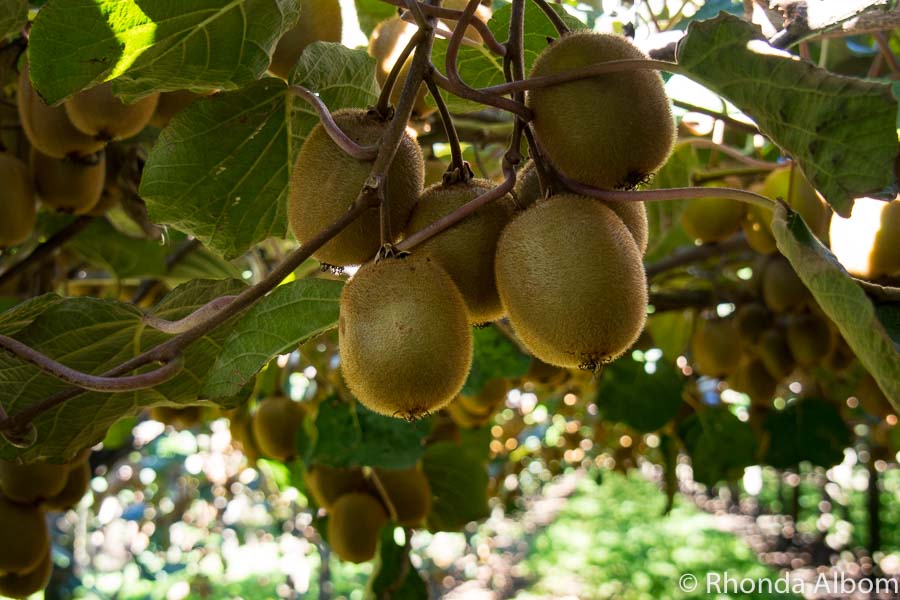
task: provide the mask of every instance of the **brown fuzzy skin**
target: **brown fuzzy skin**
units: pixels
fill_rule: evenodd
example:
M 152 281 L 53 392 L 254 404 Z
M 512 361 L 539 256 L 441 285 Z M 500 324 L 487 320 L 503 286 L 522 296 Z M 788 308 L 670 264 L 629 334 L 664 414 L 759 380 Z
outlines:
M 646 319 L 647 286 L 639 249 L 627 228 L 611 209 L 589 198 L 572 194 L 556 196 L 536 204 L 515 218 L 505 229 L 498 245 L 496 261 L 497 288 L 514 330 L 532 354 L 545 362 L 562 367 L 592 368 L 615 360 L 639 338 Z
M 735 372 L 741 360 L 740 334 L 737 326 L 736 319 L 700 319 L 696 325 L 691 340 L 692 363 L 698 373 L 712 377 L 720 377 L 729 375 Z
M 5 153 L 0 153 L 0 181 L 2 185 L 0 189 L 0 204 L 3 208 L 3 219 L 0 219 L 0 247 L 6 248 L 20 244 L 29 238 L 36 222 L 36 209 L 34 189 L 31 176 L 27 165 L 15 156 Z
M 762 292 L 766 305 L 772 310 L 780 313 L 804 307 L 812 300 L 812 296 L 787 259 L 777 255 L 764 268 L 762 282 Z
M 75 506 L 87 492 L 91 476 L 91 471 L 89 463 L 85 461 L 78 464 L 71 468 L 68 474 L 64 488 L 56 495 L 46 500 L 43 504 L 45 510 L 54 511 L 60 511 L 67 510 Z
M 400 418 L 415 419 L 435 411 L 449 403 L 461 390 L 471 366 L 473 347 L 465 301 L 450 276 L 430 258 L 415 255 L 402 259 L 387 259 L 363 266 L 343 289 L 340 301 L 339 337 L 341 370 L 349 389 L 366 407 L 381 414 Z
M 149 123 L 153 126 L 161 129 L 167 126 L 173 117 L 203 96 L 188 90 L 178 90 L 176 91 L 160 93 L 156 107 Z
M 159 93 L 152 94 L 130 104 L 126 104 L 115 96 L 112 91 L 112 84 L 108 82 L 78 93 L 64 103 L 66 113 L 74 126 L 82 132 L 102 141 L 120 140 L 132 137 L 141 131 L 150 121 L 155 111 L 159 97 Z
M 339 498 L 330 511 L 327 528 L 329 544 L 334 552 L 343 560 L 358 563 L 366 562 L 375 557 L 380 530 L 388 521 L 388 516 L 380 500 L 367 493 L 350 493 Z
M 477 414 L 469 411 L 459 398 L 445 407 L 448 415 L 453 422 L 460 428 L 468 429 L 481 427 L 491 420 L 492 414 Z
M 540 179 L 533 160 L 530 158 L 518 172 L 516 182 L 513 193 L 517 201 L 519 208 L 523 209 L 527 208 L 539 200 L 543 198 L 542 191 L 540 185 Z
M 480 415 L 491 415 L 504 401 L 510 388 L 509 382 L 502 378 L 495 378 L 488 381 L 479 394 L 472 396 L 460 395 L 458 402 L 462 404 L 470 413 Z
M 313 498 L 320 507 L 330 510 L 335 502 L 342 496 L 350 492 L 361 491 L 365 489 L 366 481 L 362 469 L 358 468 L 337 468 L 324 465 L 315 465 L 308 469 L 306 475 L 306 483 Z
M 11 500 L 23 504 L 30 504 L 54 496 L 62 491 L 66 483 L 69 467 L 65 464 L 53 464 L 40 461 L 22 465 L 5 461 L 0 461 L 0 493 Z
M 303 420 L 306 412 L 304 406 L 285 396 L 275 396 L 265 400 L 259 404 L 253 416 L 252 426 L 255 439 L 261 452 L 267 457 L 279 460 L 286 461 L 294 457 L 297 451 L 297 440 L 301 433 Z
M 757 354 L 774 379 L 780 380 L 788 376 L 794 369 L 796 365 L 785 335 L 783 331 L 775 327 L 764 332 L 759 338 Z
M 32 146 L 44 154 L 56 158 L 63 158 L 67 156 L 82 156 L 92 154 L 102 149 L 105 145 L 104 141 L 95 139 L 77 129 L 70 120 L 63 106 L 50 107 L 40 98 L 30 82 L 28 66 L 26 64 L 20 73 L 17 98 L 17 104 L 21 126 Z
M 368 52 L 376 61 L 376 79 L 380 86 L 384 85 L 397 57 L 408 42 L 409 38 L 416 30 L 415 24 L 409 23 L 397 16 L 379 23 L 373 32 L 368 47 Z M 413 117 L 423 117 L 432 113 L 436 109 L 430 107 L 426 101 L 427 89 L 424 82 L 420 87 L 415 100 L 413 111 Z M 411 62 L 411 57 L 406 61 L 396 79 L 391 92 L 390 103 L 396 106 L 409 73 Z
M 674 145 L 676 128 L 660 74 L 650 70 L 630 70 L 528 91 L 527 104 L 534 112 L 534 133 L 546 156 L 562 174 L 581 182 L 599 188 L 633 187 L 666 161 Z M 533 65 L 530 77 L 551 75 L 602 62 L 624 59 L 647 59 L 645 55 L 626 38 L 618 35 L 574 31 L 561 37 L 540 54 Z
M 741 229 L 745 214 L 745 205 L 738 201 L 720 198 L 697 198 L 689 201 L 681 215 L 681 224 L 690 237 L 706 243 L 718 242 L 723 241 Z
M 312 131 L 301 149 L 293 171 L 289 190 L 288 215 L 292 232 L 303 245 L 344 214 L 356 200 L 371 171 L 372 163 L 351 158 L 331 140 L 322 125 L 318 124 Z M 424 163 L 419 145 L 408 134 L 404 134 L 395 157 L 388 171 L 386 190 L 390 205 L 390 217 L 393 231 L 397 236 L 402 231 L 422 190 L 424 175 Z M 314 253 L 313 257 L 324 263 L 337 266 L 360 264 L 371 259 L 381 246 L 379 212 L 376 206 L 364 213 L 339 234 Z M 383 134 L 387 124 L 367 115 L 363 109 L 347 109 L 336 111 L 333 116 L 340 128 L 360 145 L 376 144 Z
M 396 524 L 407 527 L 415 527 L 420 526 L 432 508 L 432 494 L 430 486 L 424 471 L 419 468 L 397 470 L 375 469 L 374 473 L 377 477 L 378 481 L 396 513 Z
M 98 204 L 104 187 L 106 171 L 105 153 L 100 153 L 95 164 L 83 159 L 58 159 L 47 156 L 32 148 L 31 157 L 31 168 L 36 192 L 42 204 L 54 210 L 65 213 L 79 215 L 88 213 Z
M 50 537 L 44 513 L 37 506 L 16 504 L 6 497 L 0 496 L 0 529 L 3 533 L 3 540 L 15 540 L 14 544 L 0 544 L 0 574 L 23 574 L 38 567 L 50 548 Z
M 34 569 L 21 574 L 8 574 L 0 577 L 0 596 L 19 599 L 24 599 L 46 588 L 49 583 L 52 574 L 53 566 L 51 554 L 48 550 Z
M 497 242 L 501 232 L 515 212 L 515 202 L 511 196 L 507 195 L 490 203 L 457 224 L 418 246 L 417 252 L 431 257 L 448 272 L 465 299 L 471 323 L 478 324 L 497 320 L 503 316 L 503 309 L 495 286 L 494 260 Z M 495 187 L 491 181 L 475 179 L 465 183 L 459 183 L 448 186 L 438 184 L 425 190 L 413 211 L 406 229 L 407 234 L 414 233 Z
M 306 47 L 315 41 L 340 42 L 342 35 L 342 19 L 339 0 L 300 0 L 300 16 L 296 25 L 282 35 L 273 53 L 269 69 L 270 73 L 287 80 L 290 74 Z
M 827 320 L 815 314 L 806 314 L 791 320 L 787 328 L 787 342 L 798 365 L 808 367 L 820 363 L 830 354 L 835 342 L 835 337 L 831 326 Z

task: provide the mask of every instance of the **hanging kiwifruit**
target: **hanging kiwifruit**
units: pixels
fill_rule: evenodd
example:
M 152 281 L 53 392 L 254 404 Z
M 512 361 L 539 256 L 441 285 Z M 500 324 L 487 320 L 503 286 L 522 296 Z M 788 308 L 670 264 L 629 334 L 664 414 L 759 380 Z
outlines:
M 132 103 L 127 104 L 113 94 L 111 81 L 76 94 L 64 103 L 66 113 L 74 126 L 81 131 L 99 140 L 105 141 L 125 139 L 136 135 L 148 124 L 155 111 L 159 97 L 159 93 L 154 93 Z
M 31 176 L 27 165 L 17 157 L 7 153 L 0 153 L 0 181 L 2 185 L 0 189 L 0 234 L 0 247 L 5 248 L 21 244 L 29 238 L 36 222 L 36 211 L 34 189 Z
M 269 70 L 273 74 L 284 79 L 288 79 L 292 70 L 307 46 L 316 41 L 335 42 L 340 42 L 342 34 L 342 21 L 340 4 L 339 0 L 299 0 L 300 8 L 300 15 L 297 24 L 282 35 L 273 52 Z
M 36 192 L 43 205 L 60 212 L 78 215 L 89 213 L 100 200 L 105 180 L 105 153 L 101 152 L 89 157 L 71 157 L 59 159 L 44 155 L 33 148 L 31 154 L 31 164 Z

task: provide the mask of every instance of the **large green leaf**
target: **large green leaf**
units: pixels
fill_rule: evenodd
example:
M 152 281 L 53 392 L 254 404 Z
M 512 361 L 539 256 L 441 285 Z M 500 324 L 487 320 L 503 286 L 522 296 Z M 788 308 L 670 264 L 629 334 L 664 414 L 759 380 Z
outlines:
M 422 441 L 432 429 L 430 419 L 423 419 L 412 423 L 374 413 L 358 403 L 351 404 L 335 397 L 321 403 L 315 425 L 317 440 L 305 460 L 308 464 L 323 464 L 335 467 L 366 466 L 390 469 L 402 469 L 414 466 L 423 453 Z
M 5 0 L 0 5 L 0 40 L 20 30 L 24 26 L 27 21 L 28 13 L 28 4 L 27 0 Z
M 203 393 L 212 397 L 227 396 L 235 393 L 275 356 L 296 349 L 298 345 L 337 325 L 339 313 L 339 299 L 343 282 L 321 279 L 304 279 L 280 286 L 238 319 L 222 350 L 204 382 Z
M 741 477 L 745 468 L 754 464 L 757 447 L 756 440 L 749 424 L 741 421 L 729 411 L 727 407 L 719 405 L 694 414 L 679 425 L 678 432 L 691 459 L 694 480 L 710 487 L 723 480 L 734 481 Z
M 273 49 L 283 32 L 295 24 L 299 14 L 299 3 L 294 0 L 199 0 L 175 2 L 128 0 L 51 0 L 38 14 L 30 34 L 29 57 L 33 83 L 48 103 L 54 104 L 85 88 L 114 78 L 113 90 L 128 101 L 154 92 L 187 88 L 232 90 L 248 84 L 265 72 Z
M 895 409 L 900 411 L 900 351 L 879 318 L 879 313 L 889 315 L 891 310 L 884 308 L 878 311 L 862 289 L 849 275 L 833 254 L 816 239 L 798 214 L 779 204 L 775 208 L 771 227 L 779 249 L 788 259 L 821 308 L 836 325 L 843 337 L 864 366 L 872 374 L 887 397 L 892 400 Z
M 254 244 L 271 236 L 284 237 L 286 233 L 286 204 L 288 183 L 300 146 L 319 118 L 309 105 L 290 93 L 283 80 L 267 78 L 236 92 L 222 93 L 195 103 L 177 115 L 161 134 L 149 157 L 143 175 L 140 192 L 146 200 L 153 222 L 169 224 L 200 239 L 210 250 L 230 258 L 240 255 Z M 350 50 L 337 44 L 319 42 L 306 48 L 291 79 L 316 91 L 331 110 L 372 105 L 377 98 L 373 61 L 364 50 Z
M 784 410 L 771 413 L 765 420 L 764 428 L 769 435 L 769 441 L 765 459 L 766 463 L 777 468 L 791 468 L 805 461 L 828 469 L 844 460 L 844 451 L 852 442 L 852 434 L 842 418 L 839 410 L 836 406 L 817 399 L 805 399 L 787 406 Z
M 366 36 L 370 36 L 379 22 L 398 15 L 398 7 L 379 0 L 355 0 L 355 4 L 360 24 L 360 27 Z
M 459 531 L 469 522 L 485 518 L 489 513 L 487 497 L 488 474 L 484 463 L 475 452 L 460 444 L 449 442 L 439 442 L 429 446 L 425 451 L 422 467 L 426 474 L 433 494 L 433 506 L 427 520 L 429 531 Z
M 854 197 L 877 194 L 893 182 L 893 164 L 898 151 L 896 128 L 897 104 L 887 84 L 835 75 L 768 45 L 757 27 L 738 18 L 724 13 L 711 20 L 692 23 L 677 49 L 678 63 L 695 79 L 728 99 L 756 121 L 762 131 L 799 163 L 804 173 L 838 213 L 848 218 Z
M 629 356 L 625 356 L 604 369 L 597 397 L 595 402 L 604 418 L 613 421 L 625 423 L 641 432 L 649 432 L 656 431 L 676 416 L 682 405 L 682 391 L 686 380 L 675 366 L 666 359 L 651 363 L 635 360 Z
M 489 380 L 497 378 L 511 378 L 523 376 L 528 370 L 531 360 L 529 356 L 525 354 L 503 333 L 493 326 L 473 329 L 473 336 L 474 348 L 472 365 L 462 393 L 471 396 L 477 395 Z
M 99 374 L 172 337 L 146 327 L 139 309 L 125 303 L 86 297 L 64 299 L 50 295 L 21 304 L 0 318 L 0 331 L 71 367 L 88 373 Z M 20 457 L 26 460 L 42 458 L 69 458 L 81 449 L 102 440 L 108 427 L 123 417 L 135 414 L 142 408 L 157 404 L 183 405 L 198 402 L 199 383 L 214 361 L 229 328 L 224 326 L 193 343 L 183 354 L 184 367 L 177 377 L 152 389 L 117 394 L 85 393 L 40 415 L 34 422 L 37 432 L 37 442 L 29 448 L 18 449 L 0 440 L 0 458 Z M 15 414 L 70 386 L 46 374 L 38 368 L 7 353 L 0 355 L 0 403 L 9 414 Z M 208 281 L 196 280 L 173 290 L 151 312 L 158 317 L 173 320 L 181 318 L 215 297 L 235 293 L 245 285 L 236 281 Z M 226 404 L 232 400 L 216 398 L 217 403 Z

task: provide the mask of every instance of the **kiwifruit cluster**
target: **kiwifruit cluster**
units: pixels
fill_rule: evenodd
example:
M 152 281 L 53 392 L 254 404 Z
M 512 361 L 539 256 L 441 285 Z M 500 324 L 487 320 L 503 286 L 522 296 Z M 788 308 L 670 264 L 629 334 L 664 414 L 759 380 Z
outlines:
M 288 215 L 292 231 L 301 244 L 305 244 L 345 213 L 356 200 L 368 178 L 372 167 L 371 162 L 354 159 L 342 150 L 329 136 L 322 125 L 318 123 L 302 146 L 292 174 L 289 192 Z M 385 193 L 390 199 L 390 220 L 397 234 L 406 223 L 423 187 L 424 163 L 420 147 L 410 135 L 404 134 L 386 177 Z M 336 266 L 360 264 L 373 258 L 381 246 L 379 208 L 371 208 L 313 254 L 318 261 Z M 372 113 L 359 109 L 345 109 L 334 112 L 334 120 L 349 137 L 361 145 L 377 144 L 384 133 L 387 123 Z
M 299 0 L 300 16 L 296 25 L 283 34 L 273 53 L 269 67 L 269 71 L 273 74 L 284 79 L 288 79 L 292 70 L 307 46 L 316 41 L 335 42 L 340 42 L 342 34 L 342 20 L 339 0 Z
M 390 520 L 401 526 L 416 527 L 421 525 L 431 510 L 432 500 L 431 488 L 423 470 L 418 467 L 397 470 L 381 469 L 364 469 L 359 467 L 339 468 L 316 464 L 307 469 L 306 480 L 307 488 L 316 504 L 328 512 L 328 541 L 335 553 L 343 560 L 358 563 L 369 561 L 374 557 L 377 547 L 379 532 Z
M 40 461 L 22 465 L 0 460 L 0 529 L 9 543 L 0 546 L 0 597 L 25 598 L 45 588 L 49 582 L 52 569 L 50 536 L 45 512 L 67 510 L 77 504 L 88 490 L 91 472 L 88 460 L 90 450 L 85 450 L 67 464 L 53 464 Z
M 17 157 L 7 153 L 0 153 L 0 204 L 3 208 L 3 217 L 0 221 L 0 247 L 4 248 L 14 246 L 25 242 L 30 236 L 36 222 L 36 210 L 34 188 L 27 165 Z

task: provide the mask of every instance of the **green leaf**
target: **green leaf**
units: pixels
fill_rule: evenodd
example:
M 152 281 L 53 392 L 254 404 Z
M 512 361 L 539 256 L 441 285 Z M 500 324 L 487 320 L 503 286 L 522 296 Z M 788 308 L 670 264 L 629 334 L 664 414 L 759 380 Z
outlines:
M 195 0 L 191 2 L 142 2 L 138 0 L 51 0 L 37 15 L 30 34 L 29 53 L 32 81 L 47 103 L 54 104 L 85 88 L 114 79 L 113 91 L 128 102 L 153 92 L 183 89 L 233 90 L 253 82 L 266 71 L 273 50 L 281 35 L 297 22 L 300 4 L 294 0 Z
M 678 428 L 678 434 L 691 458 L 694 480 L 710 487 L 723 480 L 734 481 L 741 477 L 745 468 L 754 464 L 757 447 L 756 440 L 749 424 L 742 422 L 724 406 L 718 406 L 696 413 L 681 423 Z
M 898 149 L 896 122 L 898 106 L 887 84 L 835 75 L 768 45 L 756 26 L 728 14 L 720 14 L 717 18 L 691 24 L 677 48 L 677 60 L 690 76 L 731 101 L 754 120 L 766 135 L 798 162 L 804 173 L 838 213 L 848 218 L 854 197 L 878 194 L 893 182 L 893 165 Z
M 339 315 L 339 298 L 344 282 L 322 279 L 302 279 L 278 287 L 239 318 L 225 344 L 203 384 L 203 392 L 211 397 L 226 396 L 235 393 L 275 356 L 293 350 L 300 344 L 336 326 Z
M 422 467 L 428 479 L 433 495 L 432 509 L 427 519 L 428 529 L 432 531 L 458 531 L 471 521 L 479 520 L 488 516 L 487 494 L 488 478 L 486 466 L 482 460 L 465 446 L 451 442 L 439 442 L 426 447 Z
M 378 23 L 392 17 L 397 16 L 397 7 L 386 3 L 381 0 L 354 0 L 361 29 L 368 38 L 371 35 Z
M 26 24 L 28 16 L 28 4 L 27 0 L 5 0 L 0 6 L 0 40 L 11 34 L 18 32 Z
M 765 458 L 766 463 L 776 468 L 790 468 L 806 461 L 828 469 L 844 460 L 844 450 L 852 444 L 852 434 L 842 418 L 839 410 L 836 406 L 817 399 L 804 399 L 790 405 L 782 411 L 772 412 L 765 420 L 764 429 L 769 435 L 769 443 Z
M 682 404 L 682 391 L 686 381 L 673 364 L 663 359 L 654 363 L 641 362 L 625 356 L 605 368 L 600 382 L 599 389 L 595 403 L 604 419 L 626 424 L 641 432 L 649 432 L 656 431 L 676 416 Z
M 837 326 L 841 334 L 865 368 L 872 374 L 887 397 L 892 400 L 895 409 L 900 411 L 900 350 L 883 325 L 873 304 L 862 289 L 849 275 L 833 254 L 816 239 L 798 214 L 779 204 L 775 206 L 772 230 L 780 251 L 791 263 L 800 278 L 809 289 L 823 311 Z
M 172 337 L 147 327 L 142 323 L 142 313 L 133 305 L 88 297 L 66 298 L 44 296 L 18 306 L 0 318 L 3 332 L 70 367 L 92 374 L 99 374 Z M 199 382 L 211 366 L 229 329 L 224 326 L 191 344 L 183 354 L 184 366 L 178 376 L 154 388 L 132 392 L 109 394 L 87 392 L 40 415 L 34 422 L 37 432 L 37 442 L 29 448 L 17 449 L 0 439 L 0 458 L 19 457 L 28 461 L 43 458 L 68 459 L 83 448 L 101 441 L 109 427 L 121 418 L 136 414 L 143 408 L 158 404 L 182 405 L 198 403 Z M 1 353 L 0 358 L 0 403 L 9 414 L 15 414 L 70 386 L 8 353 Z M 235 293 L 244 287 L 244 283 L 233 281 L 203 281 L 197 280 L 179 287 L 166 296 L 151 312 L 158 317 L 173 320 L 181 318 L 215 297 Z M 216 404 L 227 405 L 234 401 L 230 398 L 215 398 Z
M 407 546 L 397 544 L 394 539 L 394 527 L 389 525 L 382 528 L 379 541 L 378 552 L 368 586 L 368 597 L 375 598 L 389 598 L 393 600 L 421 600 L 429 598 L 428 590 L 424 581 L 410 561 L 409 550 Z
M 151 151 L 144 171 L 140 190 L 154 222 L 168 224 L 201 240 L 210 250 L 227 258 L 234 258 L 255 244 L 271 236 L 284 237 L 287 229 L 286 210 L 288 182 L 301 145 L 319 118 L 308 104 L 291 94 L 282 79 L 267 78 L 236 92 L 222 93 L 196 102 L 177 115 L 162 133 Z M 292 76 L 292 80 L 317 92 L 331 110 L 372 105 L 377 98 L 373 61 L 364 50 L 350 50 L 338 44 L 318 42 L 306 48 Z
M 462 80 L 468 85 L 476 89 L 505 83 L 502 57 L 496 56 L 483 44 L 469 45 L 464 43 L 460 48 L 457 66 Z M 536 56 L 548 46 L 548 38 L 556 38 L 559 34 L 546 16 L 536 4 L 529 2 L 525 7 L 524 53 L 526 73 L 530 71 Z M 512 7 L 506 4 L 495 11 L 488 23 L 489 28 L 497 39 L 502 42 L 507 39 Z M 450 94 L 444 94 L 451 111 L 464 113 L 481 110 L 483 105 L 466 100 Z M 441 72 L 445 73 L 446 56 L 449 40 L 436 39 L 434 43 L 433 62 Z M 568 15 L 561 7 L 553 5 L 554 9 L 573 30 L 583 28 L 585 24 Z M 433 103 L 429 95 L 429 103 Z
M 525 354 L 503 333 L 493 326 L 473 329 L 473 336 L 474 348 L 472 365 L 469 375 L 461 393 L 465 395 L 473 396 L 478 394 L 489 380 L 497 378 L 511 378 L 523 376 L 528 370 L 531 360 L 529 356 Z
M 317 439 L 305 461 L 309 464 L 323 464 L 336 467 L 367 466 L 390 469 L 412 468 L 422 455 L 422 442 L 431 430 L 430 419 L 423 419 L 412 423 L 374 413 L 358 403 L 351 404 L 334 397 L 320 404 L 316 423 Z

